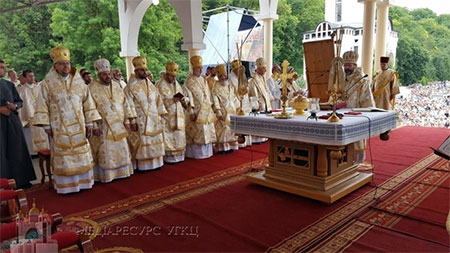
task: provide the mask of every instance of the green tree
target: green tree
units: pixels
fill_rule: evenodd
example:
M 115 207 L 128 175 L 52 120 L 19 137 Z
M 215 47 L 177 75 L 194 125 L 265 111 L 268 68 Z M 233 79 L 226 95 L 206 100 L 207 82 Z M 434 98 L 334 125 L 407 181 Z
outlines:
M 52 46 L 63 45 L 67 47 L 71 52 L 71 59 L 72 65 L 78 68 L 86 68 L 93 71 L 93 62 L 100 57 L 107 58 L 111 63 L 112 67 L 119 67 L 124 71 L 125 63 L 124 59 L 119 57 L 120 47 L 120 39 L 117 4 L 116 2 L 108 0 L 73 0 L 73 1 L 52 5 L 50 8 L 52 12 L 52 22 L 50 26 L 52 28 L 55 39 L 51 41 Z
M 41 80 L 49 70 L 52 64 L 49 58 L 48 53 L 50 49 L 49 41 L 53 38 L 51 30 L 49 26 L 51 20 L 48 18 L 50 15 L 47 7 L 43 6 L 28 9 L 0 16 L 0 27 L 2 28 L 0 32 L 0 57 L 8 64 L 8 68 L 18 71 L 29 69 L 35 72 L 36 80 Z
M 415 40 L 408 37 L 400 37 L 398 45 L 397 54 L 397 69 L 398 69 L 401 82 L 405 84 L 410 84 L 421 81 L 424 76 L 425 78 L 426 68 L 429 59 L 426 51 L 419 42 Z

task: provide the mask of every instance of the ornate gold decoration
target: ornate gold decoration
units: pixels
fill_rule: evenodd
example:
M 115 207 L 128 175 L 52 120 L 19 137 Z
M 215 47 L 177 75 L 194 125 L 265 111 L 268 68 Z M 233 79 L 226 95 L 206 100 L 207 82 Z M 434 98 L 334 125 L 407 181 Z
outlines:
M 179 68 L 178 64 L 174 62 L 168 62 L 165 67 L 166 69 L 166 73 L 168 74 L 176 77 L 178 72 Z
M 202 57 L 198 55 L 195 55 L 190 58 L 190 62 L 193 68 L 199 67 L 203 67 L 202 61 Z
M 248 81 L 245 75 L 245 68 L 242 64 L 241 62 L 242 52 L 242 48 L 243 42 L 241 42 L 241 46 L 240 48 L 237 42 L 236 45 L 238 55 L 238 59 L 233 61 L 232 63 L 231 63 L 233 71 L 235 69 L 239 69 L 238 72 L 238 91 L 237 93 L 240 104 L 239 108 L 237 108 L 237 115 L 245 115 L 245 113 L 242 108 L 242 101 L 244 97 L 248 92 Z
M 133 58 L 132 63 L 135 69 L 147 69 L 147 62 L 146 58 L 145 58 L 141 56 L 138 56 Z
M 288 119 L 292 117 L 292 115 L 288 114 L 286 111 L 286 103 L 288 99 L 287 94 L 287 81 L 288 79 L 292 79 L 295 73 L 291 73 L 289 74 L 287 73 L 287 69 L 290 63 L 286 60 L 284 60 L 282 64 L 282 74 L 277 74 L 272 77 L 275 79 L 281 79 L 282 81 L 282 94 L 280 99 L 282 100 L 282 113 L 278 115 L 275 116 L 275 118 L 280 119 Z
M 52 48 L 50 51 L 50 56 L 53 61 L 53 63 L 55 63 L 63 61 L 70 61 L 70 51 L 66 48 L 62 46 L 57 46 L 59 47 Z
M 330 153 L 330 157 L 335 160 L 340 160 L 343 156 L 342 152 L 340 151 L 331 151 Z
M 308 98 L 307 98 L 300 94 L 300 95 L 297 96 L 293 102 L 292 105 L 293 108 L 296 109 L 295 115 L 299 115 L 301 116 L 305 115 L 305 108 L 306 110 L 309 106 L 309 102 Z

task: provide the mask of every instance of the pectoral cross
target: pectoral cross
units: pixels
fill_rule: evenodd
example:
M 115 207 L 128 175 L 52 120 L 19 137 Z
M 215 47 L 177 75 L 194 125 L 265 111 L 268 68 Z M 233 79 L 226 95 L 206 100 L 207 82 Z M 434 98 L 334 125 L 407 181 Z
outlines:
M 287 87 L 288 79 L 293 79 L 295 73 L 291 73 L 289 74 L 287 73 L 287 69 L 290 64 L 286 59 L 282 63 L 282 74 L 277 74 L 273 75 L 273 80 L 281 79 L 282 83 L 282 95 L 280 99 L 282 100 L 282 112 L 278 117 L 278 115 L 274 118 L 287 119 L 291 117 L 286 111 L 286 104 L 288 96 L 287 91 Z

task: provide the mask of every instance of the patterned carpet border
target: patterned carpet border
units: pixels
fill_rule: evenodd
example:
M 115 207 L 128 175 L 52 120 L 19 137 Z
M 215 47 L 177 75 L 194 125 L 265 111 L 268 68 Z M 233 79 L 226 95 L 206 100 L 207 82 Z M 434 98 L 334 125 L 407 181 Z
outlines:
M 289 252 L 300 251 L 315 242 L 324 237 L 326 234 L 342 225 L 351 218 L 351 216 L 368 207 L 374 202 L 374 199 L 378 199 L 384 196 L 405 182 L 405 181 L 423 171 L 431 164 L 435 163 L 439 157 L 433 154 L 431 154 L 389 179 L 378 187 L 378 189 L 372 189 L 366 193 L 347 204 L 341 207 L 325 217 L 299 231 L 291 236 L 285 239 L 276 245 L 268 249 L 269 252 Z
M 445 181 L 450 177 L 450 172 L 444 169 L 432 170 L 425 168 L 422 172 L 424 173 L 419 175 L 406 186 L 380 202 L 376 207 L 371 209 L 358 220 L 353 220 L 347 225 L 336 231 L 323 242 L 311 249 L 311 252 L 343 252 L 355 242 L 369 231 L 375 226 L 389 228 L 393 228 L 405 216 L 416 207 L 433 192 Z M 433 162 L 434 166 L 438 168 L 443 164 L 441 158 L 437 158 L 437 162 Z

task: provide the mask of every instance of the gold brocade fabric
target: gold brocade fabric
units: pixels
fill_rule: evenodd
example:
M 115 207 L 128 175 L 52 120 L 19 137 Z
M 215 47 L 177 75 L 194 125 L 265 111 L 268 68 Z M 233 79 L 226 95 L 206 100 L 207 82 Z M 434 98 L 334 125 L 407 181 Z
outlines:
M 181 87 L 177 81 L 174 83 L 169 83 L 164 79 L 162 79 L 155 84 L 157 89 L 158 89 L 165 107 L 168 113 L 168 114 L 163 116 L 161 120 L 162 121 L 164 137 L 165 150 L 172 153 L 180 151 L 184 151 L 186 147 L 185 124 L 185 117 L 184 110 L 182 106 L 181 102 L 174 102 L 173 96 L 178 93 L 184 93 Z
M 393 100 L 390 98 L 400 93 L 399 87 L 397 83 L 396 72 L 393 70 L 387 69 L 389 70 L 378 72 L 374 78 L 372 87 L 372 91 L 374 96 L 376 107 L 388 110 L 394 110 L 393 104 Z
M 366 77 L 361 79 L 363 75 L 360 68 L 357 68 L 351 76 L 345 76 L 346 73 L 340 73 L 346 77 L 345 78 L 343 83 L 339 85 L 338 90 L 342 90 L 346 92 L 347 96 L 346 105 L 347 103 L 347 108 L 375 107 L 375 105 L 369 83 Z
M 30 124 L 34 115 L 35 111 L 36 104 L 39 94 L 40 86 L 34 85 L 24 84 L 26 85 L 19 85 L 17 88 L 19 95 L 23 101 L 23 107 L 20 109 L 18 111 L 20 118 L 23 127 L 27 126 L 30 127 L 32 143 L 32 148 L 34 152 L 37 152 L 46 150 L 50 150 L 50 148 L 47 135 L 42 127 L 33 126 Z
M 223 81 L 217 81 L 214 86 L 213 94 L 214 102 L 215 106 L 220 113 L 224 118 L 224 120 L 218 120 L 215 124 L 217 140 L 217 143 L 224 143 L 233 142 L 237 141 L 236 135 L 232 131 L 230 125 L 230 116 L 236 114 L 236 111 L 239 106 L 239 101 L 236 96 L 235 91 L 233 86 L 229 80 Z
M 259 105 L 259 111 L 263 111 L 265 110 L 269 111 L 272 110 L 271 103 L 274 99 L 271 93 L 268 88 L 265 77 L 256 73 L 254 73 L 254 77 L 250 80 L 249 85 L 249 96 L 252 97 L 257 97 Z
M 102 117 L 101 121 L 97 122 L 95 128 L 99 128 L 102 132 L 102 136 L 92 136 L 90 139 L 94 160 L 102 169 L 109 170 L 116 169 L 131 164 L 131 156 L 126 138 L 128 133 L 124 126 L 125 123 L 130 123 L 131 119 L 136 118 L 135 108 L 131 107 L 120 84 L 114 81 L 108 86 L 102 84 L 95 79 L 89 86 L 93 98 L 96 104 L 97 109 Z
M 195 76 L 191 74 L 188 77 L 183 87 L 183 94 L 188 97 L 191 105 L 196 116 L 196 121 L 191 121 L 189 113 L 186 116 L 186 136 L 187 144 L 196 144 L 200 145 L 212 143 L 216 142 L 216 137 L 214 125 L 216 118 L 212 107 L 213 103 L 210 91 L 204 78 Z
M 134 106 L 137 114 L 136 122 L 138 125 L 138 132 L 131 132 L 128 139 L 133 158 L 139 160 L 151 159 L 161 157 L 165 155 L 163 136 L 163 129 L 161 121 L 161 115 L 166 115 L 167 113 L 158 90 L 153 84 L 146 79 L 135 79 L 134 81 L 128 84 L 124 90 L 129 102 L 131 106 Z
M 249 98 L 248 92 L 243 96 L 242 96 L 241 100 L 240 104 L 241 102 L 242 109 L 243 111 L 246 115 L 250 113 L 252 110 Z M 229 81 L 231 85 L 233 85 L 237 97 L 239 98 L 238 89 L 238 79 L 234 72 L 231 72 L 229 76 Z
M 349 108 L 374 107 L 375 105 L 369 83 L 366 78 L 361 79 L 363 75 L 360 68 L 357 68 L 351 76 L 346 76 L 342 69 L 338 69 L 343 72 L 339 74 L 346 77 L 343 82 L 338 88 L 338 90 L 346 91 L 347 94 L 346 107 Z M 365 151 L 365 140 L 360 140 L 362 141 L 355 142 L 355 150 L 357 153 L 361 153 Z M 330 96 L 330 102 L 332 99 Z
M 32 121 L 33 125 L 42 126 L 51 126 L 53 133 L 53 137 L 51 141 L 52 165 L 55 174 L 58 175 L 68 176 L 82 174 L 92 169 L 92 157 L 89 143 L 86 137 L 85 124 L 100 120 L 101 118 L 96 108 L 88 88 L 76 70 L 72 69 L 69 79 L 65 80 L 52 68 L 43 80 L 36 106 L 34 116 Z

